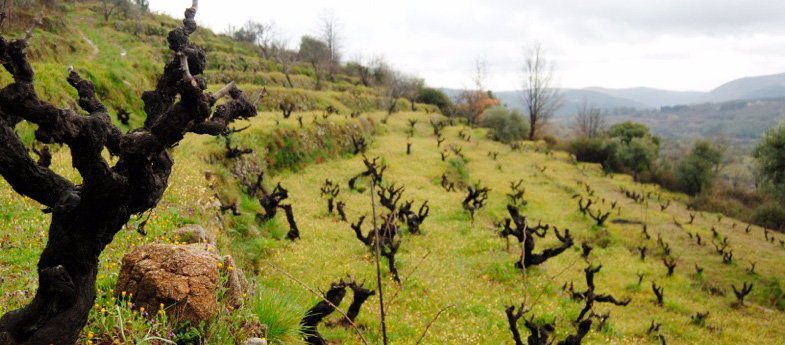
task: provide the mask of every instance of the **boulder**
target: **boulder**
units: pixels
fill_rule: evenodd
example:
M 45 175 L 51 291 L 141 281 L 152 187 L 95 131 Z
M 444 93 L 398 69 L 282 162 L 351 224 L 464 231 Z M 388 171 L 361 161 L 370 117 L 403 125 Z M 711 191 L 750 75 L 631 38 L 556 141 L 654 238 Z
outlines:
M 162 303 L 166 309 L 167 316 L 180 322 L 189 321 L 193 324 L 197 324 L 201 321 L 209 322 L 216 315 L 219 305 L 217 299 L 218 269 L 219 257 L 215 250 L 208 250 L 208 245 L 202 244 L 183 245 L 147 244 L 137 248 L 123 258 L 122 265 L 115 291 L 119 297 L 124 292 L 132 295 L 132 301 L 137 307 L 143 307 L 151 311 L 158 311 Z
M 188 224 L 171 232 L 171 237 L 176 239 L 174 240 L 178 242 L 185 242 L 190 244 L 207 243 L 212 245 L 216 245 L 216 238 L 214 234 L 206 230 L 202 226 L 195 224 Z

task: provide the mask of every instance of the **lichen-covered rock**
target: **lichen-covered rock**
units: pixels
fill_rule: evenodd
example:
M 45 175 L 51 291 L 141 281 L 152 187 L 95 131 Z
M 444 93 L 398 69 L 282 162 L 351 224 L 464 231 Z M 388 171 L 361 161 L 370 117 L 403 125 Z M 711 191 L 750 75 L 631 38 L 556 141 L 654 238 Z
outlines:
M 167 316 L 180 322 L 189 321 L 193 324 L 197 324 L 201 321 L 209 322 L 216 314 L 218 310 L 217 291 L 219 258 L 212 246 L 205 244 L 181 245 L 149 244 L 137 248 L 123 258 L 122 265 L 115 291 L 119 296 L 123 293 L 132 294 L 132 302 L 138 307 L 144 307 L 148 310 L 158 310 L 162 303 L 166 309 Z
M 175 237 L 177 242 L 185 242 L 190 244 L 207 243 L 212 245 L 216 245 L 216 238 L 214 234 L 206 230 L 202 226 L 195 224 L 188 224 L 171 232 L 171 237 Z

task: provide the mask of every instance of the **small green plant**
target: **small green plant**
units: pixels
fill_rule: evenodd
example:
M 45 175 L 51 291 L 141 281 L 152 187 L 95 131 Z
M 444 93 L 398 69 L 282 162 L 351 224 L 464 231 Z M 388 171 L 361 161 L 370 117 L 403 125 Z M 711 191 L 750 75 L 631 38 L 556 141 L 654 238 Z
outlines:
M 466 184 L 470 180 L 470 176 L 468 170 L 464 161 L 457 158 L 453 158 L 448 161 L 449 165 L 446 174 L 450 181 L 460 181 L 460 184 Z
M 202 320 L 197 326 L 193 326 L 191 323 L 186 321 L 186 322 L 180 324 L 174 331 L 174 338 L 178 345 L 202 345 L 202 335 L 205 328 L 205 324 Z
M 635 283 L 630 283 L 626 285 L 625 284 L 625 289 L 629 291 L 635 292 L 639 292 L 643 289 L 641 289 L 641 284 Z
M 780 311 L 785 311 L 785 292 L 782 287 L 779 280 L 775 277 L 774 277 L 763 285 L 762 294 L 764 299 L 771 303 L 773 307 Z

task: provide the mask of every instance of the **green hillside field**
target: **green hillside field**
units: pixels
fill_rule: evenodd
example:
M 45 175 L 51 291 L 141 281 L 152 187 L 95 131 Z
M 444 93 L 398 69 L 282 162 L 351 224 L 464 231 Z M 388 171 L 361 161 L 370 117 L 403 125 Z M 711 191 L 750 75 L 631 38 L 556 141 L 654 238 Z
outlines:
M 388 166 L 381 187 L 405 186 L 401 201 L 413 200 L 416 208 L 427 200 L 431 212 L 422 225 L 422 234 L 411 234 L 403 227 L 401 249 L 395 257 L 402 284 L 395 283 L 383 259 L 381 273 L 390 344 L 513 344 L 504 308 L 523 303 L 536 324 L 555 323 L 558 341 L 576 332 L 575 320 L 585 303 L 571 299 L 568 287 L 585 291 L 584 269 L 590 265 L 603 265 L 595 277 L 597 292 L 632 301 L 625 307 L 595 302 L 594 313 L 611 315 L 599 330 L 597 319 L 583 344 L 660 344 L 659 334 L 670 344 L 785 344 L 784 288 L 785 237 L 717 214 L 689 212 L 684 204 L 688 197 L 634 182 L 627 175 L 606 175 L 599 166 L 575 162 L 569 154 L 549 150 L 543 142 L 523 142 L 516 148 L 486 139 L 486 129 L 469 128 L 454 120 L 442 130 L 446 139 L 439 148 L 430 123 L 452 121 L 430 111 L 399 112 L 390 116 L 376 109 L 381 91 L 354 85 L 349 77 L 329 84 L 326 90 L 313 90 L 306 69 L 299 89 L 285 88 L 270 62 L 251 57 L 252 48 L 225 42 L 226 38 L 201 29 L 196 43 L 209 47 L 208 61 L 217 61 L 206 77 L 214 87 L 234 76 L 259 75 L 237 81 L 245 91 L 272 90 L 256 118 L 233 126 L 249 128 L 232 136 L 232 144 L 255 152 L 232 160 L 224 156 L 224 139 L 190 135 L 171 151 L 176 162 L 167 192 L 156 209 L 133 219 L 102 255 L 98 280 L 99 294 L 79 344 L 241 344 L 252 332 L 252 324 L 263 323 L 270 344 L 304 344 L 298 325 L 309 309 L 320 300 L 305 287 L 323 290 L 348 275 L 377 291 L 375 257 L 355 236 L 350 224 L 327 212 L 327 201 L 319 191 L 327 178 L 342 187 L 337 199 L 345 202 L 349 223 L 367 214 L 364 231 L 370 230 L 373 211 L 385 214 L 366 179 L 359 180 L 364 192 L 349 190 L 347 181 L 364 170 L 363 155 L 354 154 L 351 139 L 362 137 L 370 143 L 364 155 Z M 235 256 L 239 268 L 220 266 L 223 280 L 232 269 L 242 269 L 253 285 L 239 309 L 226 308 L 208 325 L 183 325 L 167 319 L 164 312 L 137 310 L 130 295 L 114 290 L 123 255 L 146 243 L 182 243 L 168 234 L 179 226 L 196 223 L 218 235 L 218 246 L 204 248 Z M 54 54 L 39 42 L 36 82 L 43 96 L 67 108 L 75 97 L 65 83 L 66 65 L 71 64 L 103 88 L 100 96 L 133 112 L 132 125 L 142 123 L 140 91 L 151 86 L 164 60 L 163 34 L 152 34 L 177 22 L 160 16 L 143 17 L 144 35 L 129 34 L 122 20 L 104 25 L 92 4 L 67 5 L 60 34 L 44 31 L 32 42 L 48 40 L 69 44 L 70 53 Z M 42 206 L 17 194 L 0 179 L 0 311 L 5 312 L 27 304 L 37 283 L 36 263 L 47 238 L 49 216 L 41 212 Z M 531 225 L 541 222 L 570 232 L 576 244 L 562 254 L 525 271 L 514 267 L 522 251 L 516 240 L 499 237 L 499 223 L 506 219 L 510 183 L 521 180 L 527 204 L 520 209 Z M 282 212 L 266 223 L 255 220 L 261 204 L 243 194 L 242 173 L 264 171 L 268 189 L 279 183 L 288 190 L 302 238 L 293 242 L 284 238 L 289 227 Z M 359 331 L 369 343 L 381 343 L 378 290 L 358 315 Z M 331 344 L 363 344 L 354 329 L 328 325 L 341 319 L 336 312 L 318 329 Z M 473 218 L 462 206 L 467 185 L 490 187 L 488 202 Z M 66 147 L 54 148 L 53 171 L 79 181 Z M 276 97 L 300 95 L 305 103 L 289 120 L 276 111 Z M 579 211 L 578 199 L 593 200 L 592 212 L 611 211 L 603 226 Z M 543 238 L 537 238 L 535 253 L 559 244 L 552 227 Z M 731 285 L 740 288 L 746 282 L 754 285 L 743 306 L 737 304 Z M 726 242 L 733 255 L 727 263 L 714 246 Z M 651 283 L 664 287 L 664 305 L 657 305 Z M 442 174 L 456 184 L 458 191 L 448 192 L 441 185 Z M 220 211 L 221 204 L 235 203 L 240 215 Z M 259 66 L 257 72 L 242 74 L 236 64 Z M 663 259 L 675 259 L 675 273 L 669 277 Z M 582 242 L 594 247 L 586 259 L 580 254 Z M 326 116 L 323 108 L 332 104 L 342 114 Z M 643 203 L 632 200 L 624 191 L 645 195 Z M 706 321 L 696 321 L 695 314 L 709 312 Z M 97 51 L 81 37 L 80 30 L 97 46 Z M 663 324 L 658 331 L 648 331 L 653 322 Z M 647 247 L 646 259 L 640 259 L 639 247 Z M 359 109 L 364 113 L 355 119 L 347 115 Z M 529 334 L 522 321 L 518 325 L 525 338 Z M 345 311 L 351 300 L 348 295 L 340 307 Z M 147 236 L 135 231 L 144 222 Z M 6 83 L 10 76 L 3 71 L 0 82 Z

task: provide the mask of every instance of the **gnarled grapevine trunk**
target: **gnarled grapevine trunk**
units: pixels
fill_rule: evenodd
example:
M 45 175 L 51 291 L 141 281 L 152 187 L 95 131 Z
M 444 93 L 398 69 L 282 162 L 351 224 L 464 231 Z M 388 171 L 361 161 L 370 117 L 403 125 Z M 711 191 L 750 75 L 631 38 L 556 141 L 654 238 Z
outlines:
M 166 149 L 174 146 L 188 133 L 216 135 L 226 132 L 227 125 L 237 119 L 255 116 L 258 103 L 252 103 L 233 83 L 213 94 L 205 93 L 206 83 L 200 76 L 205 66 L 205 53 L 187 41 L 196 28 L 197 0 L 193 0 L 193 6 L 185 11 L 184 26 L 171 31 L 167 39 L 174 58 L 166 65 L 155 90 L 144 92 L 143 99 L 147 116 L 144 127 L 133 130 L 126 134 L 112 124 L 107 108 L 96 98 L 94 85 L 69 67 L 68 82 L 78 91 L 80 107 L 87 112 L 87 117 L 71 109 L 60 109 L 38 98 L 33 83 L 34 72 L 24 52 L 34 28 L 22 39 L 8 41 L 0 36 L 0 61 L 15 81 L 0 90 L 0 173 L 16 192 L 42 203 L 52 215 L 48 241 L 38 263 L 39 287 L 33 300 L 24 308 L 9 312 L 0 318 L 0 345 L 47 344 L 69 345 L 75 343 L 86 322 L 96 294 L 95 285 L 99 256 L 133 214 L 138 214 L 155 207 L 166 189 L 173 163 Z M 13 128 L 22 120 L 37 125 L 35 139 L 45 144 L 64 144 L 70 148 L 72 163 L 82 177 L 82 185 L 76 185 L 32 159 Z M 119 159 L 113 167 L 100 155 L 104 149 Z M 228 95 L 230 100 L 212 110 L 217 100 Z
M 88 314 L 93 305 L 96 294 L 95 282 L 98 269 L 98 258 L 105 246 L 111 242 L 113 236 L 129 218 L 126 211 L 115 206 L 96 209 L 94 205 L 79 202 L 79 197 L 75 192 L 59 200 L 55 207 L 49 232 L 49 239 L 38 263 L 39 287 L 33 300 L 24 308 L 7 313 L 0 321 L 0 344 L 73 344 L 87 320 Z

